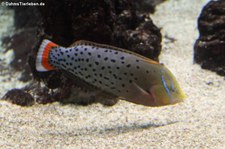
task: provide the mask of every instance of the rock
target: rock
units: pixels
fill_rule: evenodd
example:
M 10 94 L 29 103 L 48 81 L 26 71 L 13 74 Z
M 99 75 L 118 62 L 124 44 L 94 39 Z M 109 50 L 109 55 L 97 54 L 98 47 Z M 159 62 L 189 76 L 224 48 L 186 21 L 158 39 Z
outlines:
M 35 103 L 34 99 L 31 94 L 28 93 L 21 89 L 11 89 L 13 90 L 9 90 L 2 98 L 4 100 L 6 100 L 12 102 L 14 104 L 16 104 L 22 106 L 31 106 Z
M 200 35 L 196 42 L 194 46 L 194 60 L 202 66 L 202 68 L 211 70 L 216 72 L 220 75 L 221 75 L 225 76 L 225 1 L 223 0 L 219 0 L 217 1 L 210 1 L 203 9 L 198 20 L 198 27 L 200 34 Z

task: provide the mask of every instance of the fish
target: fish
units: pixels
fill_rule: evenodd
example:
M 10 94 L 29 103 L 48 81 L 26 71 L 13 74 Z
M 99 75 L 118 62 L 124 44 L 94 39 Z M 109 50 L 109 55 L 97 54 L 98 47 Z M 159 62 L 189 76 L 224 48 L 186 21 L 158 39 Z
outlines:
M 170 105 L 182 102 L 186 97 L 175 77 L 170 70 L 160 63 L 131 51 L 109 45 L 96 43 L 90 41 L 80 40 L 75 42 L 69 47 L 63 47 L 47 39 L 44 39 L 39 48 L 36 59 L 36 70 L 39 72 L 43 72 L 56 70 L 68 72 L 71 76 L 82 82 L 80 85 L 84 84 L 88 87 L 92 87 L 106 97 L 116 98 L 122 100 L 146 106 L 155 107 Z

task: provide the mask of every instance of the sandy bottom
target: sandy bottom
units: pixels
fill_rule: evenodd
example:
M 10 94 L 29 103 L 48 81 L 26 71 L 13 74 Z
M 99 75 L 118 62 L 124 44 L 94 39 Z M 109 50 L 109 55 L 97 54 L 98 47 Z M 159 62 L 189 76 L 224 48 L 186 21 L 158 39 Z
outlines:
M 225 84 L 224 77 L 218 76 L 214 73 L 206 70 L 202 70 L 199 66 L 193 63 L 193 45 L 195 40 L 198 36 L 196 21 L 199 14 L 206 1 L 202 0 L 189 1 L 187 0 L 170 0 L 157 7 L 157 11 L 152 17 L 156 25 L 163 28 L 161 34 L 175 39 L 175 43 L 164 37 L 163 44 L 163 50 L 160 59 L 176 76 L 188 97 L 183 103 L 171 106 L 156 108 L 151 108 L 133 104 L 123 101 L 112 107 L 105 107 L 99 104 L 94 104 L 89 106 L 63 105 L 57 103 L 46 105 L 38 105 L 28 108 L 17 106 L 4 101 L 0 101 L 0 148 L 22 147 L 26 147 L 67 148 L 81 147 L 90 148 L 129 148 L 127 147 L 136 148 L 200 148 L 225 148 Z M 14 88 L 14 85 L 10 86 L 6 83 L 8 88 Z M 1 88 L 5 87 L 1 82 Z M 4 90 L 0 93 L 3 94 Z

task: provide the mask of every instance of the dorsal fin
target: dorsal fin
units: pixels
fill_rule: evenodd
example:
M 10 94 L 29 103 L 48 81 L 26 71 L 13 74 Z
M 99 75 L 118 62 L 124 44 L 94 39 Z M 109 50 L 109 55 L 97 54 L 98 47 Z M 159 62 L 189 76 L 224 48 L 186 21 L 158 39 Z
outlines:
M 81 40 L 77 41 L 70 45 L 70 47 L 81 45 L 86 45 L 93 46 L 101 48 L 109 48 L 114 50 L 123 52 L 134 55 L 143 59 L 145 60 L 143 61 L 145 61 L 152 64 L 157 64 L 161 65 L 158 62 L 146 57 L 134 52 L 124 49 L 120 48 L 110 45 L 97 43 L 89 41 L 84 40 Z

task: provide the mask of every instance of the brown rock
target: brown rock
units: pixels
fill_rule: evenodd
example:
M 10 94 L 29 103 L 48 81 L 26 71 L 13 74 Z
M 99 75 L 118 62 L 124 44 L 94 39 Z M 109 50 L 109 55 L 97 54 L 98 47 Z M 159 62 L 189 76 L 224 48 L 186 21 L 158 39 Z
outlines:
M 194 48 L 194 60 L 202 66 L 202 68 L 211 70 L 216 72 L 220 75 L 221 75 L 225 76 L 225 1 L 221 0 L 217 0 L 219 1 L 210 1 L 203 9 L 198 20 L 198 27 L 200 34 L 199 38 L 196 42 Z
M 11 89 L 13 90 L 9 90 L 2 98 L 4 100 L 6 100 L 12 102 L 14 104 L 16 104 L 22 106 L 31 106 L 35 103 L 34 99 L 31 95 L 31 94 L 28 93 L 21 89 Z

